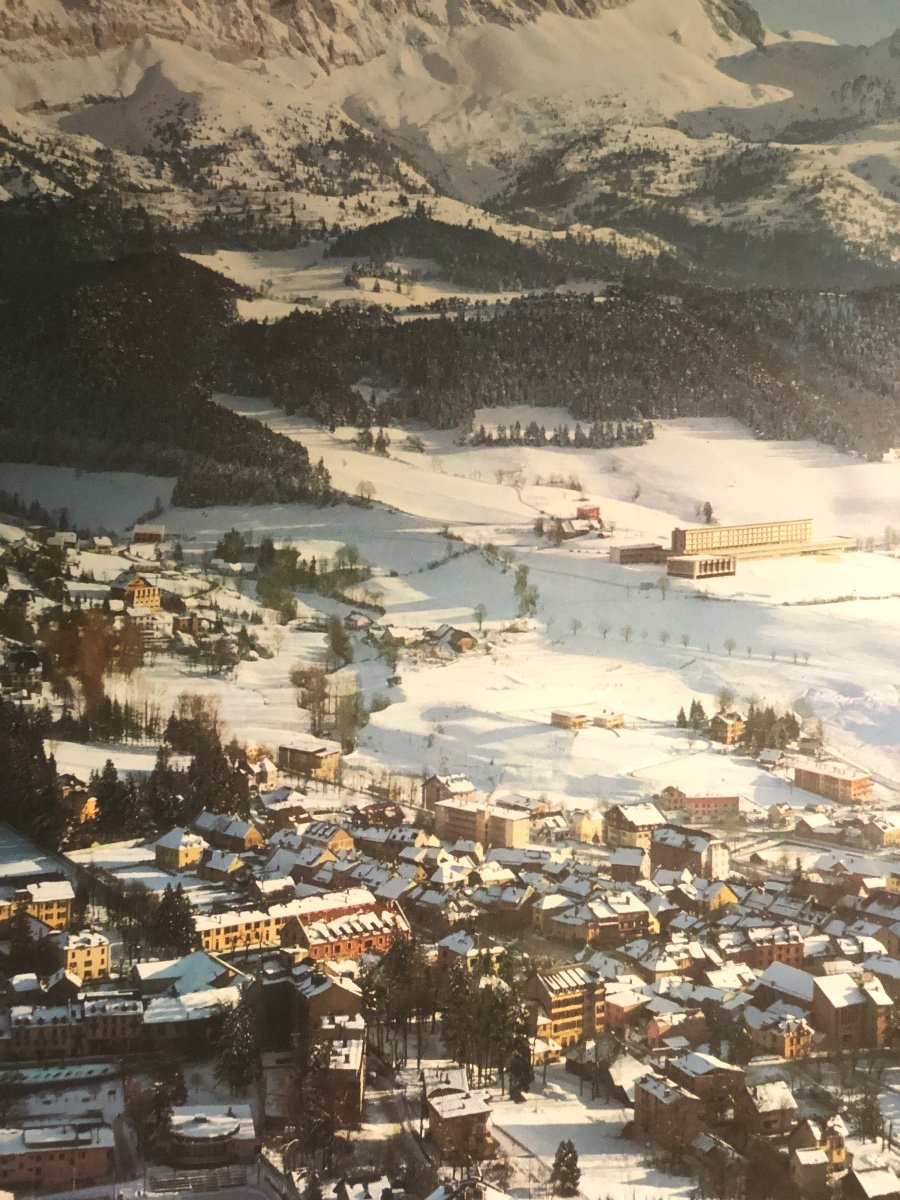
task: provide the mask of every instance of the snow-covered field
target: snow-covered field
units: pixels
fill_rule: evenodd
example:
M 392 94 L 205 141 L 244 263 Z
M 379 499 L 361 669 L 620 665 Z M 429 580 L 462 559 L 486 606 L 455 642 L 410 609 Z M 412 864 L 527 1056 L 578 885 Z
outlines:
M 65 509 L 72 521 L 96 531 L 101 527 L 120 533 L 151 510 L 158 500 L 163 505 L 170 503 L 175 479 L 122 472 L 89 472 L 70 468 L 3 462 L 0 466 L 0 488 L 29 502 L 37 500 L 52 513 Z
M 559 1143 L 562 1139 L 571 1139 L 578 1154 L 581 1171 L 580 1192 L 590 1200 L 657 1200 L 664 1195 L 667 1200 L 685 1200 L 693 1194 L 694 1182 L 666 1174 L 653 1164 L 651 1153 L 635 1142 L 620 1136 L 631 1115 L 628 1110 L 602 1099 L 590 1101 L 590 1085 L 585 1085 L 585 1097 L 579 1097 L 577 1080 L 559 1064 L 547 1069 L 547 1084 L 542 1093 L 540 1079 L 533 1084 L 534 1095 L 530 1094 L 521 1105 L 504 1099 L 494 1106 L 493 1125 L 550 1166 Z
M 389 666 L 358 637 L 354 665 L 366 696 L 391 700 L 361 733 L 358 761 L 418 775 L 422 770 L 465 770 L 477 785 L 545 791 L 578 806 L 674 784 L 697 792 L 740 793 L 762 804 L 806 801 L 783 781 L 670 728 L 678 708 L 698 696 L 709 712 L 723 686 L 744 706 L 753 696 L 824 720 L 830 745 L 889 785 L 900 779 L 900 692 L 894 666 L 900 654 L 900 560 L 887 552 L 741 563 L 736 577 L 695 583 L 675 580 L 662 591 L 660 567 L 620 567 L 608 561 L 609 541 L 590 537 L 554 547 L 531 532 L 538 512 L 572 515 L 579 496 L 597 501 L 617 543 L 667 541 L 673 526 L 697 523 L 697 506 L 709 500 L 720 523 L 811 516 L 816 536 L 883 537 L 886 526 L 900 527 L 900 463 L 866 463 L 812 442 L 761 442 L 728 419 L 659 422 L 655 439 L 643 447 L 601 451 L 457 446 L 453 432 L 416 429 L 426 453 L 408 447 L 404 430 L 392 429 L 389 459 L 356 450 L 354 429 L 322 430 L 259 401 L 222 397 L 222 401 L 305 443 L 313 458 L 323 457 L 337 486 L 353 494 L 364 479 L 374 487 L 375 504 L 316 509 L 301 505 L 166 511 L 162 518 L 190 555 L 209 550 L 230 527 L 327 552 L 351 543 L 376 572 L 367 587 L 379 594 L 389 624 L 432 629 L 445 622 L 476 630 L 475 607 L 483 603 L 487 614 L 478 649 L 448 662 L 401 659 L 399 687 L 388 687 Z M 291 666 L 321 654 L 321 637 L 290 628 L 278 632 L 275 658 L 243 663 L 225 680 L 163 656 L 126 685 L 149 690 L 162 702 L 192 688 L 218 694 L 224 720 L 237 735 L 269 745 L 305 726 L 288 678 Z M 557 707 L 624 712 L 625 730 L 572 733 L 549 726 L 550 710 Z M 521 631 L 509 628 L 517 615 L 513 568 L 523 564 L 540 594 L 536 621 Z M 232 609 L 255 608 L 254 584 L 238 578 L 219 588 L 219 603 Z M 17 480 L 25 499 L 43 498 L 50 468 Z M 476 415 L 476 424 L 530 419 L 528 412 L 494 410 Z M 347 609 L 316 596 L 303 596 L 302 602 L 325 613 Z M 483 552 L 490 544 L 514 557 L 510 566 Z M 117 524 L 115 494 L 102 510 L 106 523 Z M 550 412 L 533 414 L 549 425 L 567 416 Z M 555 478 L 579 483 L 578 491 L 549 484 Z

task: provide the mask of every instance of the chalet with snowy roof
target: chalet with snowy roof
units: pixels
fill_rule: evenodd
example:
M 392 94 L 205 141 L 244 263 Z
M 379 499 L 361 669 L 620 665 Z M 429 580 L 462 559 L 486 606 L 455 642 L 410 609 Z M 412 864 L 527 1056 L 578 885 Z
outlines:
M 741 713 L 734 711 L 729 711 L 715 714 L 710 722 L 709 732 L 712 740 L 728 745 L 736 744 L 743 736 L 746 724 L 746 719 Z
M 618 804 L 613 806 L 606 812 L 603 827 L 603 839 L 606 845 L 612 849 L 616 849 L 622 846 L 649 850 L 653 832 L 666 823 L 666 819 L 654 804 L 646 802 L 627 804 Z
M 135 545 L 157 545 L 165 541 L 166 527 L 162 524 L 144 523 L 146 524 L 137 524 L 133 527 L 131 540 Z
M 226 883 L 231 882 L 242 873 L 246 871 L 246 864 L 239 854 L 233 851 L 214 848 L 210 848 L 204 852 L 197 866 L 197 873 L 199 877 L 213 882 Z
M 307 820 L 309 815 L 305 805 L 305 796 L 295 788 L 283 786 L 269 791 L 261 791 L 257 802 L 266 820 L 271 822 L 277 830 L 288 828 L 295 823 Z
M 110 598 L 122 601 L 126 610 L 139 609 L 154 612 L 161 609 L 161 591 L 157 581 L 147 575 L 126 573 L 110 586 Z
M 619 882 L 635 882 L 641 879 L 649 879 L 650 871 L 650 858 L 646 848 L 621 846 L 613 851 L 609 859 L 610 874 L 613 880 Z
M 304 844 L 312 844 L 329 850 L 335 855 L 353 850 L 355 845 L 355 839 L 348 831 L 341 826 L 333 822 L 321 820 L 314 820 L 301 827 L 300 833 Z
M 473 651 L 477 646 L 477 639 L 469 632 L 443 623 L 434 633 L 433 640 L 439 645 L 456 653 L 463 653 Z
M 444 801 L 471 799 L 476 793 L 475 787 L 465 776 L 458 774 L 440 776 L 434 775 L 425 780 L 422 786 L 422 805 L 428 812 L 433 812 L 437 804 Z

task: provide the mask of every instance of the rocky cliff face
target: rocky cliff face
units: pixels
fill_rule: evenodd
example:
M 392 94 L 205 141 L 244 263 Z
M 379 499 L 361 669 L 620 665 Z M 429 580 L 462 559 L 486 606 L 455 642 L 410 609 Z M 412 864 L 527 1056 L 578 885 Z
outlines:
M 438 30 L 490 22 L 509 26 L 530 21 L 545 13 L 588 19 L 602 11 L 626 6 L 633 0 L 6 0 L 0 15 L 0 51 L 16 61 L 32 62 L 51 57 L 91 54 L 120 47 L 148 35 L 188 44 L 230 61 L 299 53 L 326 67 L 363 63 L 381 53 L 396 37 L 399 26 L 420 25 Z

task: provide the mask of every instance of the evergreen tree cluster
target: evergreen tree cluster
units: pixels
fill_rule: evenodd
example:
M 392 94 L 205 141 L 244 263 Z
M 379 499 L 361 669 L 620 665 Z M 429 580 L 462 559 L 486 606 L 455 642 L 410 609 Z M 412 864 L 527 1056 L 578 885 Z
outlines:
M 44 750 L 45 739 L 56 733 L 48 707 L 31 711 L 0 697 L 0 776 L 4 781 L 3 819 L 44 847 L 57 849 L 64 843 L 70 847 L 87 846 L 93 842 L 148 837 L 164 832 L 175 825 L 187 825 L 203 810 L 249 815 L 248 800 L 221 742 L 215 721 L 172 714 L 166 729 L 166 741 L 159 748 L 152 772 L 142 779 L 132 775 L 121 778 L 111 760 L 89 777 L 88 790 L 97 800 L 98 815 L 88 821 L 67 821 L 57 783 L 55 762 Z M 172 750 L 193 756 L 187 770 L 171 763 Z
M 510 290 L 551 288 L 575 279 L 586 279 L 614 272 L 619 265 L 617 253 L 605 244 L 572 238 L 552 239 L 536 238 L 530 242 L 510 239 L 487 229 L 452 224 L 431 218 L 421 200 L 413 212 L 343 233 L 332 241 L 329 252 L 332 256 L 369 261 L 352 264 L 358 270 L 390 279 L 389 263 L 400 258 L 427 260 L 435 264 L 435 270 L 422 273 L 421 278 L 437 277 L 463 287 L 490 292 Z
M 747 716 L 742 741 L 743 746 L 755 755 L 764 749 L 771 748 L 784 749 L 788 743 L 796 740 L 800 733 L 800 722 L 794 714 L 789 712 L 779 714 L 770 704 L 763 707 L 751 703 Z
M 581 1175 L 577 1152 L 572 1141 L 568 1139 L 560 1142 L 555 1155 L 551 1171 L 551 1183 L 554 1194 L 566 1197 L 576 1196 L 578 1192 Z
M 676 727 L 680 729 L 688 729 L 704 733 L 709 728 L 709 721 L 706 715 L 705 710 L 701 702 L 695 698 L 691 702 L 687 716 L 683 707 L 679 711 L 676 718 Z
M 817 293 L 675 287 L 662 292 L 634 284 L 615 289 L 599 304 L 592 297 L 536 303 L 524 299 L 491 311 L 398 322 L 383 312 L 295 313 L 272 325 L 248 323 L 234 331 L 220 387 L 243 394 L 271 396 L 288 412 L 301 412 L 326 425 L 354 424 L 363 428 L 408 419 L 469 431 L 476 408 L 493 406 L 568 407 L 588 444 L 628 444 L 651 437 L 653 420 L 689 416 L 732 416 L 762 437 L 790 439 L 812 437 L 874 457 L 900 443 L 900 417 L 893 402 L 900 322 L 900 288 L 887 288 L 828 302 Z M 382 400 L 361 394 L 353 385 L 363 375 L 380 381 Z M 521 430 L 523 444 L 540 441 L 540 421 L 536 430 Z

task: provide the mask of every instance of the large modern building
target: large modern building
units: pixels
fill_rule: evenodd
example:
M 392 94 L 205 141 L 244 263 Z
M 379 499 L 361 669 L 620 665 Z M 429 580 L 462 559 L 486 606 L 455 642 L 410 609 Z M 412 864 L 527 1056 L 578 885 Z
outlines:
M 713 524 L 672 530 L 670 548 L 649 544 L 614 547 L 610 553 L 611 561 L 623 564 L 667 564 L 667 573 L 672 576 L 691 579 L 711 578 L 735 575 L 738 561 L 745 559 L 817 554 L 856 549 L 855 539 L 841 537 L 813 540 L 811 518 L 798 519 L 726 526 Z
M 671 532 L 671 552 L 676 555 L 690 555 L 703 554 L 713 551 L 733 551 L 761 548 L 771 549 L 809 542 L 812 537 L 812 519 L 805 519 L 730 526 L 706 525 L 687 529 L 677 528 Z

